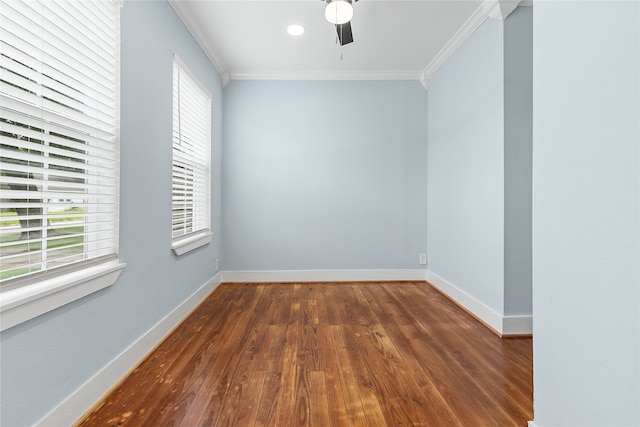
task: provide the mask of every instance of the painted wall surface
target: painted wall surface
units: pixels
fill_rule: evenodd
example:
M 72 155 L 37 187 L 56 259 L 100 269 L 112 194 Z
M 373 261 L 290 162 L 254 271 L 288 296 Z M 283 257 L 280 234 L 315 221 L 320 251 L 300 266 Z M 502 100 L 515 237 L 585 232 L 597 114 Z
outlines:
M 640 426 L 640 118 L 640 3 L 607 1 L 563 2 L 539 1 L 534 6 L 534 126 L 533 212 L 534 404 L 535 423 L 539 426 Z
M 439 276 L 501 314 L 503 313 L 504 255 L 504 135 L 503 22 L 487 19 L 435 74 L 429 86 L 428 107 L 428 241 L 429 269 Z
M 233 81 L 224 92 L 223 215 L 225 270 L 291 270 L 420 268 L 418 254 L 426 250 L 426 125 L 427 93 L 417 81 Z
M 504 22 L 504 211 L 504 315 L 530 315 L 532 311 L 532 193 L 533 93 L 533 7 L 517 7 Z
M 5 331 L 1 335 L 1 425 L 6 426 L 31 425 L 39 420 L 196 290 L 214 276 L 215 260 L 220 250 L 220 176 L 222 91 L 217 73 L 167 2 L 126 1 L 122 13 L 121 184 L 120 257 L 127 265 L 116 285 Z M 178 258 L 171 253 L 172 56 L 175 51 L 213 94 L 213 173 L 214 241 L 209 245 Z

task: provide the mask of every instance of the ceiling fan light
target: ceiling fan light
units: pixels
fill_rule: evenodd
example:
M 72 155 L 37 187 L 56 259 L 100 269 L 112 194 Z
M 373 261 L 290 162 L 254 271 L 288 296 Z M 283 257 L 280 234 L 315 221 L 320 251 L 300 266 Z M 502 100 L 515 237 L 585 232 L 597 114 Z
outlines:
M 334 0 L 327 4 L 325 11 L 325 17 L 330 23 L 338 25 L 347 23 L 352 19 L 353 15 L 353 8 L 350 2 L 343 0 Z

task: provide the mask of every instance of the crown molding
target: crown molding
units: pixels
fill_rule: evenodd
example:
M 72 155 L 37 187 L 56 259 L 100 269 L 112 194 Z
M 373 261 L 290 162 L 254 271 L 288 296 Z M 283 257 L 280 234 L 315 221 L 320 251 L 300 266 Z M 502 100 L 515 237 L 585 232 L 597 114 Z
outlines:
M 244 72 L 230 72 L 223 60 L 215 53 L 213 48 L 206 42 L 206 38 L 190 23 L 178 0 L 167 0 L 210 61 L 219 74 L 222 87 L 226 87 L 231 80 L 391 80 L 419 80 L 426 90 L 434 74 L 447 60 L 487 18 L 503 20 L 507 18 L 518 5 L 531 6 L 534 0 L 484 0 L 481 4 L 438 53 L 421 72 L 409 71 L 306 71 Z
M 513 11 L 517 7 L 521 0 L 484 0 L 482 5 L 485 10 L 486 15 L 491 18 L 501 20 L 505 20 Z
M 231 79 L 229 71 L 228 70 L 220 74 L 221 84 L 224 89 L 228 84 L 229 84 Z
M 276 71 L 274 72 L 262 72 L 256 73 L 250 72 L 230 73 L 231 80 L 418 80 L 421 73 L 413 71 L 301 71 Z
M 167 0 L 172 7 L 185 26 L 192 35 L 219 74 L 220 76 L 221 84 L 224 89 L 230 80 L 229 71 L 225 63 L 206 42 L 206 38 L 193 26 L 190 23 L 185 12 L 182 9 L 179 0 Z
M 435 73 L 447 60 L 473 33 L 487 18 L 504 20 L 523 0 L 484 0 L 482 3 L 459 29 L 422 72 L 420 79 L 421 84 L 427 89 L 432 78 Z M 532 0 L 525 0 L 527 6 L 532 4 Z
M 435 73 L 446 61 L 470 36 L 487 18 L 485 11 L 484 4 L 481 4 L 439 52 L 434 58 L 425 68 L 422 72 L 420 80 L 424 87 L 428 90 L 428 85 L 432 77 Z

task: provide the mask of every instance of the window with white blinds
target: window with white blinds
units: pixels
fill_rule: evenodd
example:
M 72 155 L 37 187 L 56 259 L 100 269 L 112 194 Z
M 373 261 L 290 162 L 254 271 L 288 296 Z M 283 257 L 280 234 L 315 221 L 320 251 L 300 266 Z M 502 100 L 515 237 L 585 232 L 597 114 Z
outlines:
M 173 69 L 173 169 L 172 174 L 172 236 L 174 240 L 195 233 L 210 233 L 210 224 L 211 188 L 210 184 L 211 140 L 211 95 L 187 69 L 177 56 L 174 56 Z
M 120 67 L 120 2 L 111 0 L 101 1 L 25 1 L 2 0 L 0 10 L 0 278 L 6 288 L 16 278 L 69 269 L 60 267 L 92 265 L 98 260 L 116 258 L 118 249 L 118 194 Z

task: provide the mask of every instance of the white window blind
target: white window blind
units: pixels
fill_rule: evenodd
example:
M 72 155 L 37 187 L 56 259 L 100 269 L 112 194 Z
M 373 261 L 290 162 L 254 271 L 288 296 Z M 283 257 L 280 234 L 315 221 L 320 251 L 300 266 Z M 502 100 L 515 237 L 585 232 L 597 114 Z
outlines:
M 0 277 L 7 287 L 12 278 L 46 272 L 62 267 L 116 256 L 118 247 L 118 193 L 120 66 L 120 3 L 115 1 L 3 1 L 0 5 Z
M 173 71 L 173 141 L 172 238 L 176 238 L 198 232 L 208 232 L 210 228 L 210 165 L 211 125 L 211 96 L 201 84 L 193 77 L 178 58 L 174 56 Z

